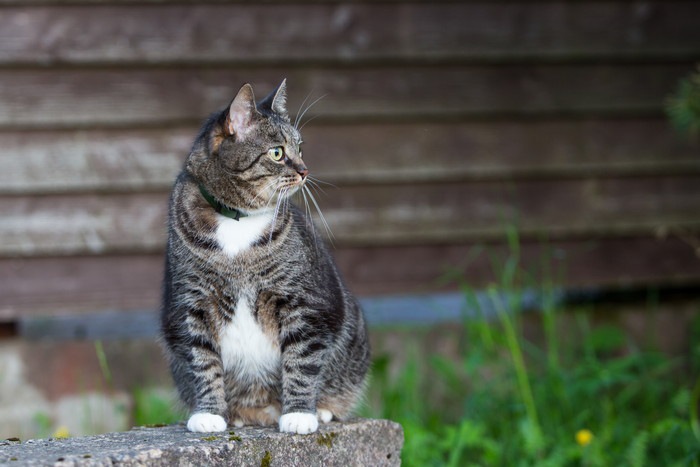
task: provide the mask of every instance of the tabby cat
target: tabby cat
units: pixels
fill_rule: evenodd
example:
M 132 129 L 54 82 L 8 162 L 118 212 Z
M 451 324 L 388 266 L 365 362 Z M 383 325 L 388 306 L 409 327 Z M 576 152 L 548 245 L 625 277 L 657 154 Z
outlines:
M 193 432 L 220 432 L 231 426 L 278 424 L 280 431 L 304 434 L 316 431 L 319 423 L 347 417 L 360 398 L 369 364 L 369 345 L 364 317 L 355 299 L 345 288 L 333 260 L 305 213 L 288 201 L 293 192 L 307 188 L 308 170 L 302 159 L 301 136 L 296 124 L 291 123 L 286 108 L 286 81 L 256 105 L 251 85 L 244 84 L 228 108 L 211 116 L 201 130 L 174 185 L 169 206 L 169 228 L 161 321 L 163 343 L 180 397 L 192 412 L 186 426 Z

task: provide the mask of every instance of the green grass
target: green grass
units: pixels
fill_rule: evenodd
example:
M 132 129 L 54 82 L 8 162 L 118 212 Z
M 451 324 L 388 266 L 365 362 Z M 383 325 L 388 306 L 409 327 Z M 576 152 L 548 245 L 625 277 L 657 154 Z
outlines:
M 477 318 L 465 319 L 461 333 L 446 336 L 458 350 L 458 355 L 445 356 L 417 346 L 400 363 L 385 355 L 375 356 L 368 400 L 362 416 L 388 418 L 402 423 L 405 431 L 405 446 L 402 453 L 403 464 L 409 466 L 465 466 L 469 465 L 546 466 L 671 466 L 700 465 L 700 429 L 695 410 L 700 399 L 700 384 L 693 383 L 700 370 L 700 332 L 693 330 L 693 347 L 687 358 L 677 359 L 636 342 L 621 329 L 612 325 L 593 325 L 593 309 L 562 310 L 557 308 L 549 280 L 539 287 L 545 299 L 542 311 L 525 313 L 518 309 L 517 295 L 530 276 L 521 271 L 518 262 L 517 238 L 513 238 L 509 258 L 494 259 L 500 283 L 489 288 L 488 294 L 497 313 L 496 319 Z M 463 290 L 472 306 L 478 305 L 474 292 L 462 284 Z M 505 296 L 517 299 L 505 300 L 495 290 L 509 292 Z
M 138 388 L 133 393 L 133 405 L 132 418 L 135 426 L 154 426 L 174 424 L 186 419 L 186 412 L 178 408 L 178 404 L 172 391 L 168 391 L 156 388 Z
M 587 331 L 588 316 L 579 315 L 583 342 L 564 346 L 566 355 L 560 355 L 561 365 L 551 366 L 545 349 L 535 347 L 518 334 L 518 345 L 526 355 L 523 362 L 512 351 L 512 344 L 501 324 L 492 324 L 496 346 L 489 350 L 479 340 L 474 326 L 468 324 L 469 348 L 456 361 L 436 354 L 414 355 L 391 377 L 391 360 L 387 356 L 376 358 L 370 397 L 371 405 L 362 415 L 394 419 L 404 426 L 406 440 L 402 458 L 407 466 L 452 465 L 697 465 L 700 459 L 697 420 L 691 416 L 691 407 L 696 407 L 700 390 L 679 384 L 680 363 L 658 352 L 630 351 L 626 335 L 611 327 Z M 584 429 L 594 434 L 588 445 L 579 445 L 576 435 Z

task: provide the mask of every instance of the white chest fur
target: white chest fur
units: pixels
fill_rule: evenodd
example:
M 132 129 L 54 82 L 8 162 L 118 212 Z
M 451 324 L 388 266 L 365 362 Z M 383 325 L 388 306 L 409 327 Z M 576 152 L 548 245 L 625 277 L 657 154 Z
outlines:
M 262 235 L 267 227 L 272 221 L 273 213 L 264 212 L 236 220 L 220 215 L 217 216 L 218 222 L 218 226 L 216 230 L 216 238 L 218 243 L 225 253 L 234 256 L 248 248 Z
M 252 309 L 252 301 L 249 297 L 243 296 L 238 301 L 234 318 L 220 331 L 220 345 L 222 361 L 225 371 L 235 372 L 239 378 L 246 380 L 259 379 L 261 375 L 277 372 L 280 362 L 280 349 L 262 329 L 253 316 Z

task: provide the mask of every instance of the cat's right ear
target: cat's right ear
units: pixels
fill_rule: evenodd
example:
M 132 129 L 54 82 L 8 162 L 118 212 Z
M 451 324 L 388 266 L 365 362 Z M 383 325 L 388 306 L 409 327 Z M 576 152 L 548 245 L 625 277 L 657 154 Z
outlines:
M 255 115 L 257 112 L 252 86 L 246 83 L 242 86 L 230 105 L 226 119 L 225 129 L 229 135 L 235 136 L 237 140 L 244 140 L 255 128 Z

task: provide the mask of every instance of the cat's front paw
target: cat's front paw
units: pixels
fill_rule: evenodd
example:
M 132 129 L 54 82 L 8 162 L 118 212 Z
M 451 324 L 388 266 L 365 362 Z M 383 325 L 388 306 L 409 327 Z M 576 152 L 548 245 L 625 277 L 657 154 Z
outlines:
M 204 412 L 200 412 L 192 415 L 189 419 L 187 425 L 188 430 L 194 432 L 221 432 L 226 430 L 227 426 L 226 422 L 222 416 Z
M 294 412 L 282 415 L 279 420 L 279 428 L 281 432 L 295 433 L 300 434 L 309 434 L 317 431 L 318 427 L 318 420 L 316 414 L 312 413 Z
M 318 409 L 317 412 L 317 419 L 323 423 L 327 423 L 329 422 L 333 419 L 333 415 L 331 411 L 326 409 Z

